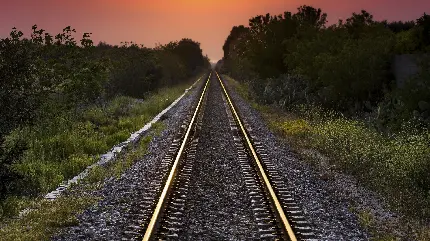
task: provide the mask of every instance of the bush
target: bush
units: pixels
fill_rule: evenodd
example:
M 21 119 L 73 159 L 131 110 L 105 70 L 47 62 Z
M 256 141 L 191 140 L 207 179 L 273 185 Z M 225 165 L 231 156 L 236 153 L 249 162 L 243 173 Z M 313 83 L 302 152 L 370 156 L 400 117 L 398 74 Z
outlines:
M 162 75 L 159 68 L 157 68 L 155 58 L 151 50 L 145 48 L 141 49 L 136 47 L 123 47 L 118 49 L 114 48 L 107 53 L 111 55 L 114 62 L 114 68 L 111 72 L 111 79 L 108 88 L 108 92 L 110 96 L 114 96 L 118 94 L 129 96 L 136 98 L 141 98 L 146 93 L 158 87 L 157 81 L 161 79 Z
M 309 103 L 313 100 L 314 96 L 311 96 L 310 87 L 306 78 L 296 75 L 290 75 L 286 74 L 276 78 L 271 78 L 267 79 L 262 98 L 263 102 L 269 104 L 275 104 L 281 107 L 285 108 L 294 105 Z
M 337 114 L 328 114 L 313 108 L 301 108 L 301 115 L 305 119 L 293 119 L 278 124 L 278 128 L 282 130 L 284 134 L 305 139 L 310 146 L 328 155 L 333 164 L 349 173 L 354 175 L 374 189 L 390 197 L 391 201 L 401 205 L 406 210 L 412 210 L 419 213 L 425 217 L 430 215 L 430 211 L 426 206 L 430 201 L 430 180 L 428 174 L 430 170 L 430 133 L 427 129 L 419 131 L 412 124 L 404 125 L 402 131 L 394 133 L 391 137 L 384 136 L 377 131 L 366 126 L 364 122 L 344 118 Z M 405 190 L 398 194 L 399 189 Z
M 112 118 L 109 118 L 109 117 L 108 113 L 104 112 L 103 109 L 99 108 L 88 108 L 83 114 L 83 120 L 85 120 L 89 121 L 95 125 L 98 126 L 104 126 L 109 124 L 112 123 Z
M 2 217 L 7 217 L 14 216 L 18 215 L 21 210 L 22 205 L 23 203 L 21 199 L 16 196 L 10 196 L 7 198 L 1 203 L 0 208 L 1 212 L 0 210 L 0 219 L 1 221 Z
M 316 103 L 342 111 L 354 113 L 365 110 L 365 102 L 377 103 L 384 94 L 383 90 L 389 86 L 390 79 L 389 75 L 390 61 L 392 57 L 393 34 L 377 23 L 368 25 L 355 27 L 354 31 L 359 32 L 359 35 L 347 33 L 350 28 L 347 24 L 329 28 L 317 34 L 313 38 L 303 39 L 291 39 L 285 42 L 289 52 L 285 58 L 285 62 L 293 72 L 310 77 L 311 92 L 317 92 L 319 97 Z
M 421 71 L 415 76 L 406 81 L 403 87 L 396 89 L 385 96 L 385 99 L 379 103 L 377 108 L 372 115 L 372 119 L 375 125 L 381 130 L 389 132 L 392 131 L 396 131 L 400 129 L 404 122 L 414 122 L 416 126 L 427 128 L 430 127 L 430 57 L 422 57 L 420 63 Z
M 0 101 L 2 108 L 2 113 L 0 116 L 0 137 L 17 127 L 21 123 L 28 123 L 34 117 L 36 108 L 38 108 L 47 92 L 45 89 L 50 87 L 50 83 L 44 83 L 49 81 L 40 78 L 47 69 L 41 61 L 39 54 L 39 50 L 30 40 L 20 40 L 23 33 L 15 29 L 10 33 L 10 38 L 0 39 L 0 79 L 2 87 L 0 89 Z
M 402 54 L 415 53 L 419 48 L 419 43 L 418 38 L 419 34 L 418 29 L 415 28 L 408 31 L 404 31 L 396 34 L 395 51 L 398 54 Z

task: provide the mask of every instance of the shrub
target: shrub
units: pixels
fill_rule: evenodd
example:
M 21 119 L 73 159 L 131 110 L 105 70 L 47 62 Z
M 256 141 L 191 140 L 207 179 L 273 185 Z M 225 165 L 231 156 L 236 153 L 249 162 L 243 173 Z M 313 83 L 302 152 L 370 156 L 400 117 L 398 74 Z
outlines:
M 399 88 L 386 95 L 384 100 L 379 103 L 377 108 L 372 115 L 372 119 L 375 125 L 381 130 L 389 132 L 392 131 L 397 131 L 400 129 L 404 122 L 414 122 L 416 126 L 426 127 L 430 127 L 430 58 L 423 56 L 420 60 L 420 64 L 421 70 L 417 75 L 407 80 L 402 88 Z
M 101 108 L 94 107 L 96 108 L 91 108 L 85 111 L 82 116 L 83 120 L 89 121 L 95 125 L 98 126 L 104 126 L 109 124 L 112 123 L 112 118 L 109 118 L 108 113 L 107 113 Z
M 35 116 L 35 110 L 40 104 L 47 92 L 45 88 L 49 88 L 51 84 L 41 78 L 42 74 L 46 72 L 46 68 L 40 58 L 39 51 L 31 41 L 27 40 L 21 40 L 23 33 L 14 29 L 10 34 L 10 38 L 0 39 L 0 78 L 2 87 L 0 89 L 0 101 L 2 108 L 2 113 L 0 116 L 0 137 L 17 127 L 21 123 L 28 123 Z
M 266 85 L 263 94 L 262 99 L 264 103 L 271 104 L 273 103 L 281 107 L 289 107 L 289 106 L 307 103 L 310 103 L 313 96 L 311 96 L 308 80 L 303 77 L 295 75 L 282 75 L 276 78 L 270 78 L 266 80 Z

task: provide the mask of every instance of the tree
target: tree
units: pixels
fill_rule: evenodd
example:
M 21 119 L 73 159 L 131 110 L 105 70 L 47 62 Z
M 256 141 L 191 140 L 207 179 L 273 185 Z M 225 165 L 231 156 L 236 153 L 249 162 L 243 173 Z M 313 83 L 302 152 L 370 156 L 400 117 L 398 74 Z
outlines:
M 195 74 L 194 73 L 198 67 L 203 67 L 204 65 L 204 58 L 202 53 L 202 49 L 200 47 L 200 43 L 199 43 L 187 38 L 183 38 L 185 39 L 180 40 L 174 48 L 173 53 L 177 54 L 182 60 L 185 65 L 188 72 L 188 76 L 189 75 Z
M 395 33 L 401 33 L 399 32 L 407 31 L 415 27 L 416 25 L 414 21 L 404 21 L 406 22 L 400 21 L 395 21 L 388 23 L 387 24 L 385 20 L 385 22 L 386 26 L 392 31 Z
M 305 5 L 298 7 L 298 11 L 295 15 L 294 13 L 294 18 L 299 24 L 304 25 L 312 26 L 318 29 L 323 28 L 327 22 L 327 14 L 321 12 L 323 11 L 319 8 L 317 9 L 310 6 Z
M 425 12 L 420 18 L 416 20 L 417 25 L 420 29 L 421 35 L 421 49 L 424 50 L 428 47 L 430 46 L 430 15 L 427 15 Z
M 223 46 L 224 56 L 225 59 L 229 59 L 230 57 L 230 51 L 235 51 L 237 41 L 240 41 L 242 37 L 246 35 L 249 31 L 249 28 L 245 27 L 242 25 L 238 26 L 234 26 L 230 32 L 230 33 L 225 42 Z

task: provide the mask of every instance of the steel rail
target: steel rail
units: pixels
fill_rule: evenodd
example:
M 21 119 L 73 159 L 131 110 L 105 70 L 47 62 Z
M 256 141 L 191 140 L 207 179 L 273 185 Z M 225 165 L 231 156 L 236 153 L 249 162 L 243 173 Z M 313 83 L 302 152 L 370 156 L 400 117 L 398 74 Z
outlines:
M 286 216 L 278 199 L 266 174 L 259 158 L 254 148 L 238 114 L 236 111 L 234 106 L 226 90 L 222 81 L 217 72 L 215 72 L 218 78 L 224 93 L 232 111 L 239 125 L 243 135 L 250 150 L 254 160 L 258 168 L 259 173 L 262 178 L 266 188 L 270 195 L 271 200 L 273 203 L 276 210 L 276 214 L 277 214 L 282 223 L 282 227 L 286 230 L 283 230 L 288 236 L 291 241 L 298 241 L 295 234 Z
M 188 140 L 189 135 L 194 124 L 196 117 L 198 113 L 209 83 L 211 76 L 212 72 L 211 72 L 206 83 L 196 108 L 185 135 L 180 148 L 177 154 L 171 170 L 168 177 L 165 185 L 159 199 L 150 221 L 145 232 L 145 234 L 142 240 L 145 241 L 149 241 L 154 233 L 156 226 L 157 222 L 159 221 L 160 215 L 165 204 L 167 200 L 168 193 L 169 193 L 173 183 L 175 177 L 177 172 L 177 168 Z

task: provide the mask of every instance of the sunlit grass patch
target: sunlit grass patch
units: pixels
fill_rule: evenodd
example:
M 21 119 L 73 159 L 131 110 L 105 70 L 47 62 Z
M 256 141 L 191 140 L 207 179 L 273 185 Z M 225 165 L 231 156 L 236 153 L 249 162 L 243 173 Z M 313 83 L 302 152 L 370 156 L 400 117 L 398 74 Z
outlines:
M 366 127 L 362 124 L 358 122 L 344 119 L 337 119 L 315 124 L 312 129 L 312 135 L 309 136 L 310 140 L 315 147 L 334 157 L 340 165 L 355 173 L 365 178 L 372 177 L 371 181 L 373 185 L 383 189 L 392 186 L 393 191 L 401 187 L 409 189 L 412 188 L 423 193 L 425 196 L 430 190 L 430 182 L 427 174 L 430 170 L 428 164 L 430 160 L 430 150 L 429 146 L 430 140 L 428 132 L 417 133 L 407 132 L 399 133 L 395 136 L 390 138 L 376 132 Z
M 340 118 L 310 120 L 298 119 L 279 121 L 277 127 L 284 135 L 292 137 L 300 147 L 314 148 L 330 157 L 331 163 L 343 170 L 358 177 L 361 181 L 389 197 L 392 203 L 403 208 L 407 212 L 413 212 L 423 217 L 428 217 L 430 214 L 429 203 L 430 180 L 428 174 L 430 170 L 430 150 L 429 146 L 430 140 L 428 131 L 416 132 L 406 130 L 392 137 L 387 137 L 368 127 L 363 123 L 359 121 Z
M 417 232 L 417 239 L 421 241 L 429 241 L 430 239 L 430 226 L 428 223 L 427 226 L 425 226 L 419 230 Z
M 302 119 L 300 119 L 296 120 L 286 121 L 282 123 L 281 127 L 283 131 L 286 135 L 300 136 L 308 134 L 311 129 L 308 122 Z

